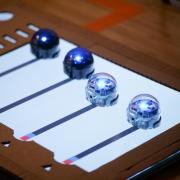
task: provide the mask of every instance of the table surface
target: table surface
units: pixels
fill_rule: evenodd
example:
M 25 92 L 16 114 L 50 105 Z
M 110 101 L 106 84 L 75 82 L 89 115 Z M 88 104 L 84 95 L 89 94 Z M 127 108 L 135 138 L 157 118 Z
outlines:
M 32 1 L 22 0 L 16 0 L 9 2 L 1 0 L 1 4 L 17 4 L 21 5 L 25 4 L 31 7 L 38 9 L 38 11 L 43 11 L 77 25 L 81 27 L 94 32 L 112 40 L 120 44 L 121 44 L 137 53 L 137 57 L 142 59 L 142 55 L 145 55 L 156 61 L 154 65 L 161 64 L 161 67 L 166 67 L 159 70 L 167 72 L 170 74 L 178 76 L 180 67 L 180 54 L 179 50 L 180 42 L 180 36 L 179 32 L 180 24 L 180 13 L 179 8 L 164 4 L 160 1 L 144 0 L 112 0 L 110 4 L 103 0 L 90 0 L 86 1 L 80 0 L 71 0 L 67 1 L 63 0 L 60 1 L 56 0 L 48 0 L 44 2 L 43 0 Z M 105 23 L 104 21 L 109 21 L 113 18 L 112 22 Z M 114 19 L 114 13 L 116 13 L 117 19 Z M 96 27 L 98 22 L 102 26 Z M 128 54 L 128 56 L 133 56 L 133 54 Z M 122 14 L 118 14 L 120 10 Z
M 109 54 L 115 54 L 120 51 L 123 55 L 136 61 L 142 62 L 143 65 L 154 67 L 155 70 L 160 71 L 164 74 L 168 73 L 168 75 L 174 79 L 174 83 L 167 80 L 167 83 L 179 90 L 180 85 L 178 81 L 180 78 L 180 53 L 179 49 L 180 43 L 180 35 L 178 30 L 180 26 L 180 11 L 175 7 L 170 7 L 159 2 L 155 1 L 153 2 L 149 0 L 147 1 L 139 0 L 133 1 L 129 1 L 127 6 L 127 1 L 123 1 L 123 3 L 119 5 L 119 9 L 114 7 L 118 5 L 116 0 L 113 3 L 107 4 L 103 1 L 93 0 L 86 1 L 78 0 L 76 2 L 72 0 L 68 1 L 60 1 L 54 0 L 45 2 L 41 0 L 34 2 L 22 0 L 16 0 L 10 3 L 19 5 L 27 5 L 32 8 L 53 15 L 78 26 L 88 31 L 92 31 L 99 36 L 105 37 L 110 40 L 116 43 L 117 47 L 109 47 L 108 44 L 103 45 L 101 44 L 95 44 L 91 46 L 91 49 L 101 51 L 100 49 L 109 51 Z M 102 22 L 104 17 L 105 21 L 108 16 L 113 17 L 112 12 L 118 14 L 118 12 L 121 7 L 133 9 L 132 14 L 128 15 L 124 12 L 123 18 L 116 19 L 107 25 Z M 173 166 L 169 168 L 169 172 L 165 171 L 165 170 L 153 176 L 160 179 L 164 177 L 172 179 L 178 179 L 179 175 L 179 169 Z M 102 25 L 100 28 L 96 26 L 97 21 L 101 21 Z M 1 1 L 0 5 L 4 5 L 7 1 Z

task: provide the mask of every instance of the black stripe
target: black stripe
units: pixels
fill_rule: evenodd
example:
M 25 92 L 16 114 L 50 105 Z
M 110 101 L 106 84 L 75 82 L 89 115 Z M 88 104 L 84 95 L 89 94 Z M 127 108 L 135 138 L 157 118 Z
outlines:
M 100 149 L 106 146 L 115 141 L 120 140 L 118 139 L 122 138 L 127 135 L 137 130 L 139 128 L 135 127 L 130 127 L 132 128 L 129 128 L 124 131 L 123 131 L 116 135 L 96 145 L 86 150 L 75 156 L 76 158 L 80 159 Z
M 35 93 L 33 93 L 33 94 L 19 100 L 0 109 L 0 113 L 2 113 L 11 109 L 24 103 L 37 97 L 50 91 L 63 85 L 71 81 L 71 79 L 67 78 L 69 79 L 66 79 L 55 84 L 50 86 Z
M 86 112 L 91 110 L 92 109 L 96 107 L 97 106 L 92 104 L 90 105 L 85 107 L 73 113 L 58 120 L 54 122 L 39 129 L 33 132 L 34 135 L 38 135 L 44 133 L 44 132 L 49 130 L 57 126 L 70 120 Z
M 19 65 L 10 69 L 0 73 L 0 77 L 2 77 L 8 74 L 20 69 L 24 67 L 34 63 L 38 61 L 39 60 L 41 59 L 36 58 L 34 59 L 33 59 L 29 61 Z

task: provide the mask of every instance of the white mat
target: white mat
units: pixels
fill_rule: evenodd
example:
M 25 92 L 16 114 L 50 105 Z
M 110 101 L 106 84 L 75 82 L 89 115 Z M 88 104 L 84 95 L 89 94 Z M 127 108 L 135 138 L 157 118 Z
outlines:
M 179 123 L 180 111 L 180 96 L 179 92 L 164 86 L 114 64 L 100 57 L 93 55 L 95 60 L 95 72 L 106 72 L 112 75 L 116 78 L 118 84 L 119 100 L 115 106 L 103 108 L 99 107 L 95 108 L 41 134 L 32 138 L 32 140 L 54 152 L 54 157 L 56 161 L 63 163 L 63 161 L 75 156 L 80 153 L 123 131 L 132 126 L 127 122 L 126 109 L 130 100 L 135 96 L 142 93 L 148 93 L 156 97 L 160 102 L 162 114 L 162 120 L 161 124 L 158 128 L 151 130 L 138 130 L 80 159 L 78 159 L 72 163 L 89 172 L 90 172 L 126 153 Z M 46 93 L 0 114 L 0 122 L 13 129 L 15 138 L 19 138 L 74 112 L 91 104 L 85 99 L 85 86 L 88 80 L 73 80 L 60 87 Z M 76 46 L 64 40 L 60 40 L 61 48 L 60 56 L 52 60 L 41 60 L 11 73 L 0 78 L 0 108 L 5 106 L 58 82 L 68 78 L 63 72 L 63 68 L 62 64 L 65 54 L 71 49 Z M 30 60 L 34 58 L 30 51 L 29 45 L 26 45 L 0 57 L 0 73 Z

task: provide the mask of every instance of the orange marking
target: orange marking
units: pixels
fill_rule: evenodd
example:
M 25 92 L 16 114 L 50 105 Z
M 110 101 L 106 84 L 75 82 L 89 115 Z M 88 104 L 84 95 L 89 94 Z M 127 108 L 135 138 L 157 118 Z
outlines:
M 93 2 L 102 6 L 107 7 L 105 8 L 110 8 L 112 9 L 112 13 L 98 19 L 86 25 L 85 24 L 85 29 L 86 28 L 93 31 L 98 32 L 110 27 L 118 23 L 128 19 L 142 12 L 142 8 L 141 8 L 138 6 L 121 2 L 118 0 L 90 0 Z
M 114 10 L 119 8 L 124 5 L 127 5 L 129 3 L 125 3 L 121 1 L 123 0 L 88 0 L 91 2 L 95 4 L 97 4 L 104 7 L 109 8 Z

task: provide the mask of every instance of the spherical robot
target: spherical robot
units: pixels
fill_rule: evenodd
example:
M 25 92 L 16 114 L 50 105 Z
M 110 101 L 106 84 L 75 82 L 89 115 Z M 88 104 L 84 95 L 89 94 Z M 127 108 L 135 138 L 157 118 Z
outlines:
M 90 77 L 94 71 L 94 60 L 91 52 L 88 50 L 84 48 L 77 47 L 69 51 L 66 55 L 63 63 L 64 67 L 64 71 L 70 78 L 75 79 L 85 79 Z
M 34 34 L 32 38 L 30 43 L 31 45 L 31 52 L 38 58 L 53 58 L 57 56 L 59 52 L 59 38 L 57 34 L 53 31 L 49 29 L 41 29 L 34 33 Z
M 91 102 L 92 104 L 103 107 L 106 106 L 111 106 L 117 103 L 118 98 L 117 87 L 116 79 L 109 74 L 105 73 L 98 73 L 93 75 L 92 75 L 88 81 L 86 88 L 86 96 L 87 100 Z
M 132 125 L 142 129 L 149 129 L 158 127 L 160 123 L 161 119 L 160 112 L 160 108 L 158 100 L 154 97 L 148 94 L 140 94 L 132 99 L 132 100 L 129 104 L 127 111 L 128 123 L 129 121 Z

